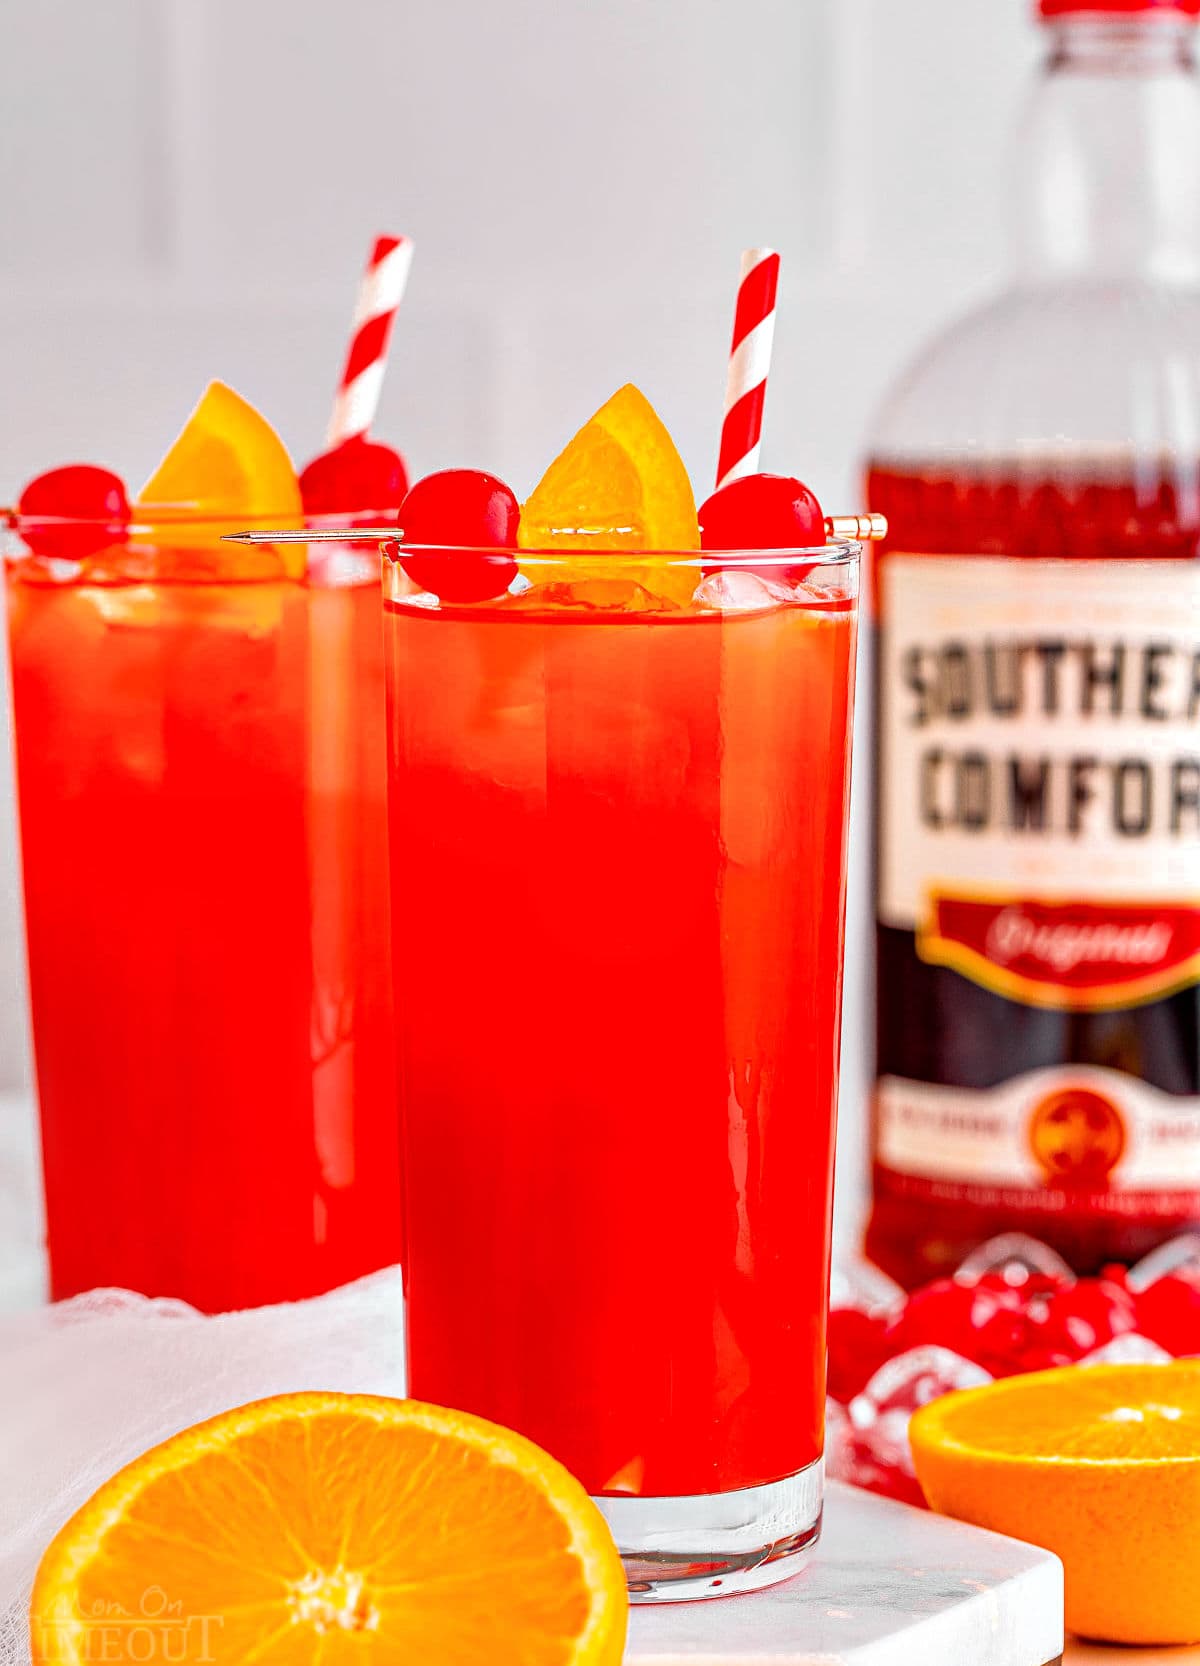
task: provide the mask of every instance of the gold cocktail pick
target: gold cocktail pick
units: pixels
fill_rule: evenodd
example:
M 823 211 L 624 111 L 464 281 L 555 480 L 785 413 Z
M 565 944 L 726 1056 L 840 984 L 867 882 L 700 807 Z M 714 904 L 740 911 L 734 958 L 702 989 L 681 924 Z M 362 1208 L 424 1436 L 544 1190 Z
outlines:
M 244 531 L 225 535 L 222 541 L 250 544 L 270 543 L 275 544 L 323 542 L 369 542 L 396 541 L 402 537 L 401 530 L 394 526 L 385 528 L 359 527 Z M 886 537 L 888 528 L 886 517 L 878 513 L 826 516 L 824 524 L 827 539 L 835 541 L 849 540 L 876 541 Z
M 883 513 L 870 512 L 863 514 L 830 516 L 825 518 L 824 525 L 827 538 L 833 540 L 878 541 L 887 536 L 888 522 Z

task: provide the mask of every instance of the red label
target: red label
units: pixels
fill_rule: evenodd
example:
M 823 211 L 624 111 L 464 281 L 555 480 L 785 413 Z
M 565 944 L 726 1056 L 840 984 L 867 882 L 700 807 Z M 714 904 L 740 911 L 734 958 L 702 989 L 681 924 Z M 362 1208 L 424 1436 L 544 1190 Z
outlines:
M 1197 1190 L 1131 1189 L 1070 1190 L 1051 1186 L 1037 1187 L 948 1180 L 893 1171 L 878 1163 L 873 1171 L 876 1194 L 917 1203 L 930 1202 L 964 1204 L 982 1210 L 1005 1209 L 1020 1214 L 1048 1217 L 1076 1216 L 1083 1220 L 1116 1219 L 1184 1226 L 1196 1220 Z
M 1072 1010 L 1125 1006 L 1153 999 L 1200 978 L 1200 908 L 1175 903 L 1051 902 L 934 894 L 918 934 L 918 950 L 924 960 L 949 966 L 982 985 L 1028 1004 Z

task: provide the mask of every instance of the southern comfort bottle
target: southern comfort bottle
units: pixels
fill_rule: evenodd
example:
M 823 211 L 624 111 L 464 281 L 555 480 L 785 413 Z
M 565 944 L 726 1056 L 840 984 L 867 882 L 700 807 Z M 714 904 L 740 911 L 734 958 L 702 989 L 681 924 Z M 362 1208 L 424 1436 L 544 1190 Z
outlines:
M 892 525 L 877 565 L 877 1059 L 870 1256 L 907 1285 L 952 1268 L 973 1245 L 998 1231 L 1023 1230 L 1051 1243 L 1081 1271 L 1135 1257 L 1200 1219 L 1200 150 L 1200 98 L 1192 49 L 1200 0 L 1041 0 L 1046 58 L 1023 129 L 1014 280 L 1001 297 L 943 335 L 894 390 L 873 438 L 867 499 Z

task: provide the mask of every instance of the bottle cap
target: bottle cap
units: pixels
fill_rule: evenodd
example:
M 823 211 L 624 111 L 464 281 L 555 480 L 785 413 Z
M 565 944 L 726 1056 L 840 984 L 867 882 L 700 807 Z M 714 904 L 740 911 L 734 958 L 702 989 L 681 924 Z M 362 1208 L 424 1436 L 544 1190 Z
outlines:
M 1128 17 L 1152 12 L 1177 14 L 1195 20 L 1200 19 L 1200 0 L 1039 0 L 1038 10 L 1042 19 L 1048 20 L 1073 15 L 1087 14 L 1106 17 L 1121 16 Z

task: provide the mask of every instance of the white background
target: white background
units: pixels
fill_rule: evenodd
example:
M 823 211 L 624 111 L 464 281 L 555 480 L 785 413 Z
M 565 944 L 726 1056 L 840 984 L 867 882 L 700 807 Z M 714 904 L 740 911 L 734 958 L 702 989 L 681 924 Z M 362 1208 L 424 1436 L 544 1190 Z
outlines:
M 703 496 L 713 470 L 739 249 L 769 242 L 785 256 L 763 466 L 805 476 L 831 511 L 861 507 L 856 467 L 874 406 L 923 337 L 997 283 L 1005 258 L 1006 158 L 1037 44 L 1026 0 L 98 0 L 0 0 L 4 100 L 0 110 L 0 501 L 31 474 L 66 459 L 109 462 L 137 481 L 151 466 L 209 376 L 225 377 L 262 407 L 302 457 L 320 444 L 360 264 L 373 230 L 407 231 L 419 246 L 377 427 L 422 471 L 458 463 L 494 468 L 523 496 L 568 434 L 624 379 L 640 383 L 672 427 Z M 868 1029 L 864 767 L 859 776 L 848 974 L 840 1220 L 845 1234 L 858 1214 Z M 0 1088 L 19 1084 L 27 1068 L 11 794 L 0 805 Z M 23 1136 L 12 1101 L 0 1102 L 0 1142 Z

